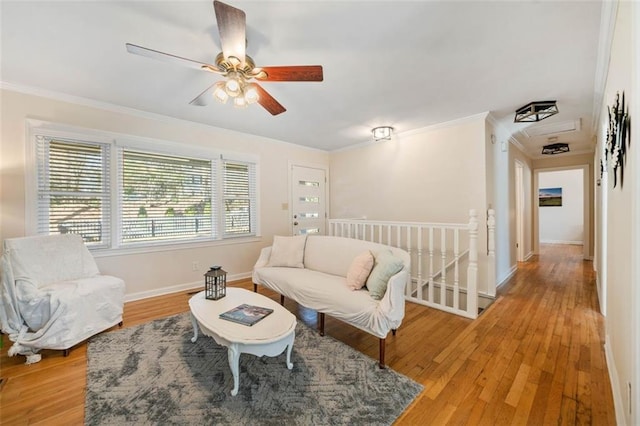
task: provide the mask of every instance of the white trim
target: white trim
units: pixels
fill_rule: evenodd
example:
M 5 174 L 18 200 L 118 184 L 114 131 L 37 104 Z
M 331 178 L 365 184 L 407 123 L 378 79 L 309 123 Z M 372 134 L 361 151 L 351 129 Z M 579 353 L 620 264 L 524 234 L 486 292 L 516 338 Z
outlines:
M 511 279 L 517 271 L 517 265 L 512 265 L 505 277 L 497 283 L 496 290 Z
M 486 120 L 490 112 L 484 112 L 474 115 L 460 118 L 441 123 L 439 123 L 417 129 L 413 129 L 402 132 L 394 133 L 391 142 L 387 140 L 376 141 L 370 140 L 365 141 L 344 147 L 331 150 L 328 151 L 331 153 L 337 153 L 374 145 L 386 143 L 393 143 L 394 140 L 400 139 L 424 133 L 432 132 L 436 130 L 452 127 L 480 120 Z
M 183 250 L 220 246 L 224 246 L 255 243 L 263 241 L 261 236 L 251 236 L 247 237 L 228 238 L 217 240 L 195 241 L 164 241 L 160 243 L 149 243 L 143 246 L 120 246 L 116 248 L 104 249 L 91 249 L 92 256 L 96 258 L 107 257 L 122 256 L 134 254 L 143 254 L 170 251 Z
M 582 245 L 585 243 L 582 241 L 578 241 L 558 240 L 541 240 L 540 243 L 543 244 L 555 244 L 574 245 Z
M 613 396 L 616 419 L 616 424 L 619 426 L 626 426 L 626 421 L 624 413 L 624 405 L 622 397 L 620 393 L 620 383 L 615 364 L 614 357 L 612 352 L 610 339 L 608 333 L 605 337 L 605 342 L 604 346 L 606 362 L 611 384 L 611 388 Z
M 525 256 L 524 260 L 525 262 L 529 260 L 534 254 L 534 253 L 535 252 L 531 251 Z
M 583 171 L 583 259 L 588 260 L 592 257 L 589 250 L 591 237 L 590 220 L 590 206 L 594 195 L 590 190 L 590 174 L 591 164 L 583 164 L 545 168 L 538 168 L 533 170 L 533 192 L 532 196 L 533 210 L 533 220 L 532 225 L 535 232 L 533 234 L 533 250 L 535 254 L 539 254 L 540 250 L 539 210 L 538 202 L 539 184 L 539 173 L 580 169 L 584 170 Z
M 196 282 L 184 283 L 182 284 L 166 287 L 140 292 L 133 293 L 125 295 L 124 300 L 125 303 L 159 296 L 192 290 L 200 288 L 203 289 L 204 281 L 198 281 Z M 244 279 L 251 277 L 252 272 L 246 272 L 237 274 L 229 275 L 227 277 L 228 282 Z
M 25 235 L 36 235 L 38 231 L 37 226 L 38 209 L 37 204 L 38 187 L 37 176 L 37 154 L 35 138 L 39 135 L 106 144 L 111 147 L 111 167 L 109 171 L 111 179 L 111 228 L 108 248 L 90 248 L 95 257 L 115 256 L 172 250 L 176 248 L 184 249 L 198 247 L 220 246 L 261 241 L 260 190 L 260 155 L 220 150 L 153 138 L 134 136 L 120 133 L 58 123 L 29 118 L 26 118 L 25 177 Z M 120 200 L 119 193 L 118 153 L 116 148 L 126 148 L 143 152 L 198 158 L 218 163 L 224 159 L 254 164 L 256 179 L 256 226 L 253 235 L 225 236 L 223 224 L 219 224 L 217 238 L 198 238 L 174 241 L 167 240 L 138 243 L 123 244 L 119 241 L 120 211 L 118 204 Z M 216 192 L 221 198 L 221 176 L 218 176 Z
M 602 109 L 603 100 L 609 68 L 611 49 L 615 28 L 615 24 L 618 4 L 618 0 L 602 1 L 600 25 L 594 84 L 594 95 L 592 115 L 592 133 L 597 134 L 600 124 L 599 122 Z

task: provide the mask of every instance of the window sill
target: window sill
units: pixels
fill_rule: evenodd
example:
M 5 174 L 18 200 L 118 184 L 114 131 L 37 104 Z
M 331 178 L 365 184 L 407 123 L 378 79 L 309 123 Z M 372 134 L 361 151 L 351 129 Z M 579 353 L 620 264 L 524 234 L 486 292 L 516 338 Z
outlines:
M 90 250 L 94 258 L 128 255 L 180 250 L 209 247 L 234 245 L 239 244 L 248 244 L 262 241 L 262 236 L 252 236 L 250 237 L 237 237 L 220 240 L 215 240 L 199 241 L 195 242 L 191 241 L 184 241 L 164 242 L 159 244 L 138 246 L 134 246 L 104 249 L 96 248 Z

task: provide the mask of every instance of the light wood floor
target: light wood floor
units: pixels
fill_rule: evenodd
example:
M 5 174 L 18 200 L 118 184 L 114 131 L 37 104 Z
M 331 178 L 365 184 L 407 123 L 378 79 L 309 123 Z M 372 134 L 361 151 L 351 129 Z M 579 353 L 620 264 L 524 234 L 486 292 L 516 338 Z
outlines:
M 603 350 L 604 337 L 602 317 L 599 313 L 592 264 L 581 259 L 582 247 L 547 245 L 540 256 L 519 265 L 518 272 L 501 290 L 497 301 L 476 320 L 472 321 L 408 302 L 405 319 L 396 337 L 389 336 L 386 349 L 387 365 L 425 385 L 425 390 L 395 423 L 402 425 L 580 424 L 613 425 L 615 420 L 612 396 Z M 86 344 L 77 345 L 66 358 L 58 351 L 43 351 L 42 362 L 24 366 L 24 357 L 7 357 L 8 339 L 4 336 L 4 345 L 0 355 L 2 386 L 0 393 L 0 421 L 2 425 L 25 424 L 83 424 L 86 377 Z M 125 304 L 124 327 L 187 311 L 188 293 L 179 293 Z M 378 339 L 327 317 L 325 332 L 377 360 Z M 315 326 L 316 314 L 287 300 L 286 306 L 310 326 Z M 251 289 L 250 280 L 231 284 Z M 277 294 L 260 291 L 277 300 Z

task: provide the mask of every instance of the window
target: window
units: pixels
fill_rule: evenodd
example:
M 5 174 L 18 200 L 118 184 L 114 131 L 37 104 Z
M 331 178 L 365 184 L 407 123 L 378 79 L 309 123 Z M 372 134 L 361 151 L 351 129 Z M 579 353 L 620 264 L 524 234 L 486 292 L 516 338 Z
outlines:
M 119 190 L 120 202 L 120 240 L 123 244 L 136 241 L 155 241 L 185 238 L 215 237 L 215 221 L 212 208 L 212 161 L 155 154 L 122 149 L 119 156 L 121 178 Z
M 254 164 L 236 162 L 224 161 L 223 195 L 224 211 L 224 232 L 225 236 L 230 236 L 246 234 L 254 233 L 255 225 L 254 221 L 255 215 L 251 212 L 256 210 L 255 201 L 255 168 Z
M 101 143 L 82 142 L 38 136 L 36 140 L 38 160 L 37 230 L 39 234 L 53 234 L 80 233 L 89 246 L 108 246 L 110 242 L 111 209 L 109 191 L 110 184 L 109 169 L 110 147 Z
M 188 151 L 181 145 L 154 144 L 153 150 L 148 142 L 116 142 L 111 138 L 84 136 L 74 132 L 72 138 L 47 135 L 45 130 L 39 134 L 34 131 L 37 184 L 28 185 L 36 191 L 28 199 L 32 200 L 31 226 L 39 234 L 76 233 L 82 235 L 89 248 L 123 248 L 182 241 L 200 241 L 257 235 L 257 186 L 256 163 L 228 158 L 222 159 L 220 154 L 206 151 Z M 58 131 L 51 134 L 64 134 Z

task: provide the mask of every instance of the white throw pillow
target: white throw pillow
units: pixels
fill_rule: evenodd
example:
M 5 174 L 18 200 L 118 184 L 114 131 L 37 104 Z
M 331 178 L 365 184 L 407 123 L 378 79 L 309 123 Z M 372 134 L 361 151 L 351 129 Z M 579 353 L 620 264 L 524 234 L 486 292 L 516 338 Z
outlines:
M 348 270 L 346 278 L 348 287 L 352 290 L 359 290 L 365 285 L 366 281 L 370 274 L 374 264 L 374 258 L 371 252 L 367 250 L 354 258 Z
M 276 267 L 285 267 L 304 268 L 303 260 L 304 256 L 304 249 L 306 241 L 306 235 L 301 235 L 299 236 L 274 236 L 274 240 L 269 261 L 269 266 Z

